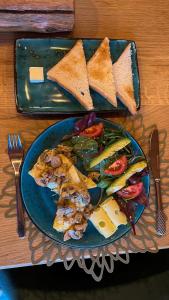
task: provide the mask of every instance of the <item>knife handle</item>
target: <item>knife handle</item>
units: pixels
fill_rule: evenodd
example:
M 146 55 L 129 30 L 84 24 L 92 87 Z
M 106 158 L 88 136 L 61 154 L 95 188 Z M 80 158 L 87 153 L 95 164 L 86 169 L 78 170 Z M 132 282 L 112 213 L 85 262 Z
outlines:
M 166 220 L 165 215 L 163 211 L 162 204 L 162 199 L 161 192 L 160 179 L 155 179 L 155 184 L 157 200 L 157 207 L 156 224 L 156 230 L 157 234 L 161 236 L 165 234 L 166 232 Z
M 160 179 L 155 179 L 155 187 L 156 191 L 157 203 L 157 211 L 160 209 L 162 209 L 162 201 L 161 190 Z
M 166 234 L 166 218 L 164 213 L 162 209 L 161 209 L 159 210 L 158 210 L 157 214 L 156 227 L 156 231 L 159 236 L 162 236 Z

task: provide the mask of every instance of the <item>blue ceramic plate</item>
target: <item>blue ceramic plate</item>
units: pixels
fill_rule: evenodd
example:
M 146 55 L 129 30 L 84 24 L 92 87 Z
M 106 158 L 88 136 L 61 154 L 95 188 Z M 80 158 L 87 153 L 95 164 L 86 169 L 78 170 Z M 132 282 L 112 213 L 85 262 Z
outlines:
M 72 95 L 55 83 L 50 81 L 46 77 L 47 71 L 59 61 L 73 46 L 77 41 L 74 39 L 46 39 L 18 39 L 16 42 L 15 55 L 16 53 L 16 62 L 15 66 L 16 72 L 16 105 L 19 112 L 27 114 L 70 114 L 74 113 L 76 114 L 83 113 L 86 111 Z M 136 47 L 135 42 L 126 40 L 111 40 L 110 45 L 112 60 L 114 63 L 119 57 L 130 41 L 132 50 L 132 64 L 133 82 L 135 98 L 137 109 L 140 107 L 140 94 L 139 79 Z M 118 107 L 115 108 L 99 94 L 91 90 L 91 94 L 96 112 L 102 113 L 109 112 L 122 113 L 120 112 L 127 113 L 128 111 L 124 105 L 118 100 Z M 44 67 L 45 81 L 44 83 L 30 83 L 29 78 L 29 67 Z M 101 40 L 85 39 L 83 41 L 86 58 L 88 60 L 92 55 L 100 44 Z
M 44 188 L 37 185 L 32 177 L 27 173 L 33 166 L 42 152 L 46 149 L 56 147 L 60 142 L 64 135 L 72 133 L 77 118 L 70 118 L 57 123 L 48 128 L 40 135 L 37 138 L 33 143 L 28 151 L 23 164 L 21 175 L 21 191 L 25 207 L 33 223 L 44 233 L 51 238 L 61 243 L 71 247 L 84 248 L 96 247 L 105 245 L 111 243 L 120 238 L 130 230 L 129 226 L 121 225 L 113 236 L 107 239 L 100 235 L 90 222 L 89 223 L 86 232 L 81 240 L 70 240 L 66 242 L 63 242 L 63 234 L 56 231 L 52 227 L 56 211 L 57 195 L 54 195 L 48 188 Z M 101 195 L 101 191 L 98 187 L 94 189 L 90 190 L 92 204 L 97 204 L 98 201 Z M 131 139 L 134 151 L 140 155 L 144 155 L 138 143 L 132 138 L 130 134 L 126 132 L 127 136 Z M 137 204 L 136 207 L 135 222 L 137 222 L 145 208 L 141 205 Z M 146 193 L 148 197 L 149 191 L 149 175 L 146 175 L 143 180 Z M 119 126 L 103 119 L 97 119 L 104 123 L 108 127 L 118 129 Z

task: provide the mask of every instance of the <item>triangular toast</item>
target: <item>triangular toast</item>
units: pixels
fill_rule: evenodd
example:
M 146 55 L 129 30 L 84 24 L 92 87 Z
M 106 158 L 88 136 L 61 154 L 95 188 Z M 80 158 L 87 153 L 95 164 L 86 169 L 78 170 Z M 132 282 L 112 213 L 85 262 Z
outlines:
M 111 59 L 109 43 L 109 39 L 106 37 L 102 42 L 96 51 L 87 64 L 88 75 L 89 81 L 89 85 L 95 90 L 108 100 L 113 106 L 117 107 L 116 90 L 115 86 L 115 82 L 113 74 L 112 60 Z
M 83 106 L 88 110 L 92 110 L 93 108 L 93 103 L 92 99 L 90 95 L 88 78 L 87 74 L 87 70 L 85 56 L 83 47 L 82 40 L 78 40 L 72 49 L 53 67 L 48 71 L 47 75 L 48 79 L 49 79 L 56 82 L 62 86 L 64 88 L 74 95 L 81 104 Z
M 118 59 L 113 65 L 113 69 L 116 87 L 116 92 L 120 99 L 133 115 L 136 113 L 136 104 L 134 96 L 133 83 L 132 71 L 131 50 L 131 44 L 129 44 Z

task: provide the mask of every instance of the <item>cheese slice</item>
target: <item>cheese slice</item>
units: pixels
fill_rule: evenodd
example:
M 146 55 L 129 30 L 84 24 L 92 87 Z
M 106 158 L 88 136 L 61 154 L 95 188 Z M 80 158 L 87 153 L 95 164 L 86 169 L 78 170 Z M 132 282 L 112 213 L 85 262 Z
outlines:
M 109 198 L 103 202 L 100 206 L 106 213 L 113 223 L 118 227 L 120 225 L 126 225 L 127 223 L 127 219 L 124 213 L 120 211 L 120 208 L 117 202 L 111 197 Z
M 116 226 L 112 223 L 110 219 L 106 213 L 103 209 L 104 208 L 99 207 L 91 214 L 90 219 L 89 219 L 98 231 L 106 238 L 110 237 L 116 230 L 117 228 L 117 226 Z

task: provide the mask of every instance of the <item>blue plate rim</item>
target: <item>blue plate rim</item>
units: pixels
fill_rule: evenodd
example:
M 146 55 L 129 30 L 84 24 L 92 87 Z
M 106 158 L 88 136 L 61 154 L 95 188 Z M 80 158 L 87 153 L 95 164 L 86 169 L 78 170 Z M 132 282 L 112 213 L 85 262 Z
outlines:
M 21 167 L 20 178 L 20 182 L 19 180 L 20 186 L 20 190 L 23 203 L 26 211 L 30 219 L 34 225 L 38 228 L 40 232 L 47 236 L 54 241 L 63 246 L 74 249 L 94 249 L 106 246 L 112 244 L 123 237 L 124 236 L 130 231 L 133 229 L 129 226 L 124 233 L 118 239 L 118 237 L 111 242 L 112 241 L 110 241 L 106 243 L 106 239 L 105 238 L 105 243 L 100 244 L 102 245 L 90 246 L 82 246 L 78 246 L 70 244 L 69 245 L 69 240 L 68 242 L 60 241 L 53 237 L 53 235 L 40 228 L 40 226 L 34 220 L 30 214 L 25 202 L 24 199 L 22 188 L 22 180 L 23 168 L 26 161 L 27 157 L 29 154 L 34 145 L 41 136 L 59 123 L 63 123 L 68 119 L 80 119 L 80 117 L 72 117 L 56 122 L 49 126 L 40 133 L 34 140 L 29 147 L 24 158 L 24 161 Z M 142 152 L 147 163 L 148 171 L 148 176 L 147 174 L 148 180 L 148 191 L 147 198 L 149 198 L 150 192 L 150 171 L 148 161 L 145 154 L 140 145 L 132 135 L 120 125 L 109 120 L 102 118 L 96 118 L 105 121 L 110 124 L 112 125 L 112 124 L 120 128 L 132 138 L 136 143 Z M 138 222 L 142 215 L 146 207 L 142 205 L 142 209 L 134 224 Z

